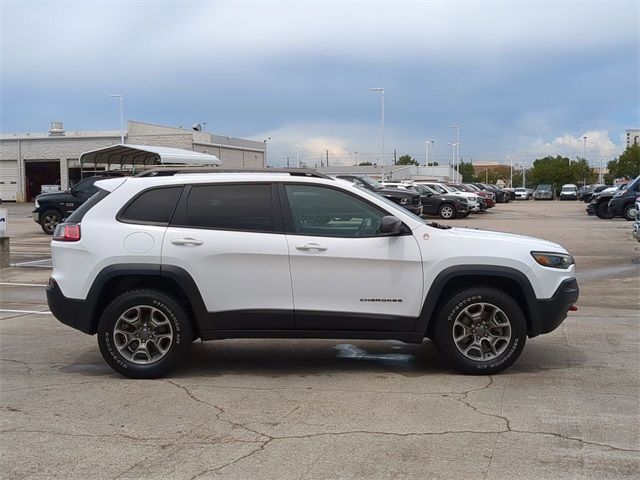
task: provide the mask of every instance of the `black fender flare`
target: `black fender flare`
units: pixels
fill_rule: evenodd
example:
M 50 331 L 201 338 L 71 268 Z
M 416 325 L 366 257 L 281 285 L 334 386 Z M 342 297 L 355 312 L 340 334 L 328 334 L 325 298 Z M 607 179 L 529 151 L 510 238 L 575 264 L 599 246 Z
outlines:
M 449 267 L 440 272 L 433 281 L 425 298 L 417 323 L 416 332 L 426 335 L 429 330 L 430 323 L 448 282 L 457 278 L 470 277 L 483 277 L 500 278 L 516 282 L 522 292 L 525 304 L 521 306 L 527 319 L 529 336 L 534 336 L 540 333 L 539 311 L 537 298 L 529 280 L 524 273 L 514 268 L 490 265 L 460 265 Z
M 134 277 L 144 276 L 169 279 L 175 283 L 187 299 L 193 312 L 195 321 L 199 330 L 209 330 L 207 310 L 198 287 L 189 273 L 181 267 L 156 264 L 139 264 L 127 263 L 125 264 L 113 264 L 106 267 L 98 273 L 86 297 L 86 301 L 83 310 L 83 316 L 87 319 L 83 323 L 85 328 L 79 328 L 89 334 L 96 333 L 100 313 L 97 309 L 101 295 L 106 284 L 111 280 L 122 277 Z

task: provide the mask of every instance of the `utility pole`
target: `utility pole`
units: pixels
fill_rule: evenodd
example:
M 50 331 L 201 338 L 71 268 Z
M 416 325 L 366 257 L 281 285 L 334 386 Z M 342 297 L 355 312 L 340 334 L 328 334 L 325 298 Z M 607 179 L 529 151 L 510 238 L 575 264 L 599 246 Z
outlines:
M 326 153 L 326 166 L 329 167 L 329 152 L 327 148 Z
M 290 166 L 289 158 L 287 155 L 287 168 L 291 167 Z
M 395 148 L 394 149 L 394 165 L 397 165 L 397 152 Z
M 359 165 L 358 164 L 358 151 L 355 151 L 355 166 Z
M 296 167 L 298 168 L 300 167 L 299 156 L 299 144 L 297 144 L 296 147 Z

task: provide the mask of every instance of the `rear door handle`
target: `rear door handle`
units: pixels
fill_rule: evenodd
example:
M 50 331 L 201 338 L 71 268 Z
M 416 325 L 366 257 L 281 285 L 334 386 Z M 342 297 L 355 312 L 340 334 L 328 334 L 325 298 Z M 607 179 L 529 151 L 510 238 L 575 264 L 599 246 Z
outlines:
M 326 251 L 327 247 L 322 246 L 315 243 L 306 243 L 308 244 L 296 245 L 296 249 L 304 251 L 314 250 L 321 251 Z
M 180 238 L 171 240 L 172 245 L 183 246 L 198 246 L 203 244 L 204 242 L 200 240 L 192 238 Z

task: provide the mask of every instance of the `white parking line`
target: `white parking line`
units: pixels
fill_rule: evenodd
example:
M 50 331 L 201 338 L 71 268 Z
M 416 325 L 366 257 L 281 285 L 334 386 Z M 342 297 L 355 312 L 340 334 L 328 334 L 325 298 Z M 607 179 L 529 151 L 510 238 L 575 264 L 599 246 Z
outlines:
M 52 313 L 49 311 L 36 311 L 24 310 L 4 309 L 0 309 L 0 313 L 15 313 L 34 314 L 49 315 Z
M 40 263 L 44 262 L 51 261 L 51 258 L 47 258 L 47 259 L 36 260 L 24 262 L 16 263 L 15 262 L 14 266 L 23 266 L 31 264 Z
M 21 283 L 1 282 L 0 281 L 0 285 L 13 286 L 21 286 L 40 287 L 45 287 L 48 285 L 44 284 Z

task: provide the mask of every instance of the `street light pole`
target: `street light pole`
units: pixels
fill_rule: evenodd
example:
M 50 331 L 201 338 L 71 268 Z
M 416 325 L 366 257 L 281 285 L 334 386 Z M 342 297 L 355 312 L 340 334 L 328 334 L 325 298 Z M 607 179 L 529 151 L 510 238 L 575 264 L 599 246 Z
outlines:
M 374 88 L 370 88 L 369 91 L 376 92 L 381 94 L 381 149 L 382 147 L 381 157 L 382 169 L 386 165 L 385 160 L 385 146 L 384 123 L 385 125 L 384 118 L 384 96 L 385 90 L 381 87 Z
M 453 181 L 455 182 L 457 181 L 457 177 L 455 167 L 455 157 L 458 143 L 448 143 L 452 148 L 452 157 L 454 173 L 454 177 Z
M 435 140 L 428 140 L 425 142 L 426 146 L 426 161 L 425 166 L 427 166 L 431 159 L 432 155 L 432 150 L 430 146 L 432 147 L 435 142 Z M 432 165 L 432 175 L 435 180 L 435 165 L 433 161 L 431 161 Z
M 456 129 L 456 140 L 454 167 L 454 168 L 459 176 L 459 137 L 460 125 L 456 124 L 457 125 L 453 125 L 450 127 Z
M 119 98 L 120 114 L 120 130 L 121 144 L 125 144 L 124 135 L 124 125 L 123 104 L 123 95 L 121 94 L 112 94 L 108 96 L 114 98 Z
M 297 144 L 296 147 L 296 167 L 299 168 L 300 168 L 299 155 L 299 144 Z
M 267 167 L 268 165 L 268 159 L 267 148 L 267 144 L 268 140 L 271 140 L 271 137 L 266 137 L 268 138 L 264 140 L 265 149 L 264 154 L 264 166 Z
M 587 144 L 587 138 L 589 138 L 585 135 L 584 137 L 583 135 L 584 147 L 583 153 L 583 157 L 586 161 Z

